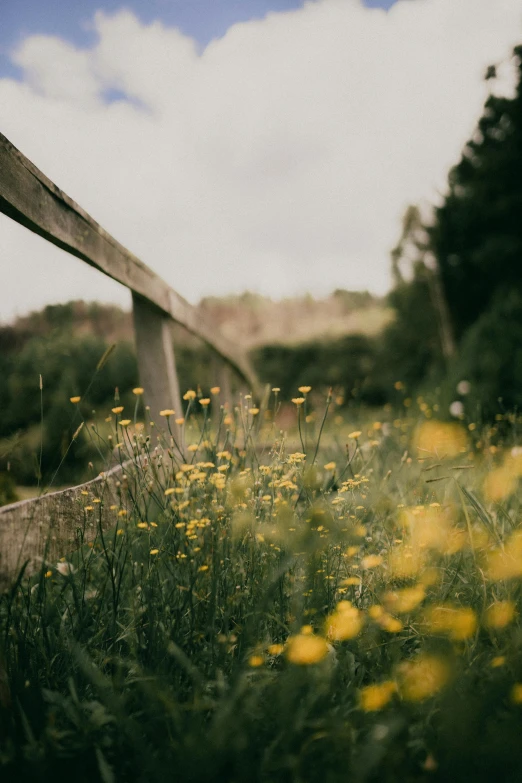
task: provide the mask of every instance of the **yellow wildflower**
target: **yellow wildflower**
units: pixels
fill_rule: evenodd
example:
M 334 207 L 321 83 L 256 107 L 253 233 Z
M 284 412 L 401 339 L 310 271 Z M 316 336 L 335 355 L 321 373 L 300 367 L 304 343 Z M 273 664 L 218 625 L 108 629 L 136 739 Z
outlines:
M 511 699 L 514 704 L 522 704 L 522 683 L 517 683 L 513 685 L 511 692 Z
M 415 434 L 413 446 L 421 456 L 427 456 L 427 454 L 433 454 L 439 458 L 446 457 L 454 457 L 466 451 L 467 445 L 467 436 L 466 432 L 461 425 L 453 422 L 444 422 L 433 420 L 422 422 Z
M 363 568 L 368 569 L 374 568 L 382 564 L 383 560 L 382 556 L 373 554 L 374 555 L 369 555 L 365 557 L 361 560 L 361 564 Z
M 381 683 L 368 686 L 362 689 L 359 694 L 359 702 L 361 709 L 367 712 L 382 710 L 390 701 L 397 690 L 397 684 L 393 681 L 386 681 Z
M 137 387 L 132 390 L 132 392 L 137 396 L 139 396 L 143 394 L 144 393 L 144 389 L 141 387 Z
M 363 617 L 360 611 L 348 601 L 342 601 L 337 604 L 336 611 L 329 616 L 326 621 L 326 629 L 328 638 L 338 641 L 342 641 L 356 637 L 361 631 L 363 624 Z
M 442 659 L 432 655 L 422 654 L 415 658 L 401 663 L 397 669 L 399 693 L 405 701 L 422 701 L 438 693 L 448 682 L 450 674 L 449 665 Z
M 485 617 L 485 626 L 492 629 L 502 629 L 512 622 L 516 613 L 516 604 L 512 601 L 507 600 L 505 601 L 498 601 L 493 604 L 486 610 Z
M 386 593 L 384 597 L 384 602 L 388 608 L 398 613 L 408 613 L 417 607 L 424 599 L 426 595 L 425 589 L 423 585 L 417 585 L 417 586 Z
M 486 563 L 486 572 L 488 577 L 493 581 L 505 580 L 518 577 L 522 577 L 522 531 L 518 530 L 513 533 L 508 539 L 503 550 L 495 550 L 487 554 Z
M 477 622 L 475 612 L 469 607 L 454 607 L 450 605 L 439 605 L 430 609 L 427 615 L 427 621 L 430 628 L 433 633 L 442 633 L 448 635 L 451 640 L 458 641 L 462 641 L 471 637 L 475 632 L 477 626 Z
M 286 647 L 286 657 L 289 662 L 298 665 L 313 665 L 323 660 L 328 653 L 328 645 L 324 639 L 309 633 L 300 633 L 288 639 Z
M 80 402 L 81 398 L 80 396 L 72 396 L 74 397 L 70 397 L 70 402 L 74 404 L 76 404 Z

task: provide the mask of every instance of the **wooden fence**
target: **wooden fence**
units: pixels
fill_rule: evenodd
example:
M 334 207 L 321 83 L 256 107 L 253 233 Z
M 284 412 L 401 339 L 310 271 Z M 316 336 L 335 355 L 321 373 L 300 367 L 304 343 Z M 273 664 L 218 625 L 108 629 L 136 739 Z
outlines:
M 105 231 L 98 223 L 52 182 L 0 133 L 0 211 L 27 228 L 109 276 L 131 290 L 140 382 L 145 390 L 145 398 L 153 419 L 161 409 L 172 408 L 181 412 L 181 401 L 172 341 L 171 324 L 176 322 L 207 343 L 222 361 L 221 366 L 234 369 L 254 393 L 259 393 L 258 381 L 244 352 L 221 335 L 216 327 L 149 268 Z M 113 494 L 112 478 L 105 476 L 90 483 L 89 488 L 82 486 L 0 508 L 0 583 L 8 583 L 22 563 L 29 560 L 29 569 L 34 568 L 44 556 L 53 557 L 69 543 L 69 548 L 75 548 L 72 534 L 85 492 Z M 50 552 L 48 531 L 52 529 L 52 545 Z

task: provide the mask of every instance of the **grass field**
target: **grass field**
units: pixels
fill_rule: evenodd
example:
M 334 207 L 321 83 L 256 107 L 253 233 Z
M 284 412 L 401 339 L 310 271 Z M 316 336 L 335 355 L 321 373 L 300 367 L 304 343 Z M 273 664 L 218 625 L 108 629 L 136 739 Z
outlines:
M 520 622 L 522 565 L 519 478 L 522 474 L 519 416 L 504 414 L 492 425 L 470 420 L 438 421 L 437 400 L 420 399 L 374 413 L 340 410 L 341 400 L 312 398 L 309 388 L 301 388 L 294 399 L 295 419 L 289 434 L 274 425 L 279 396 L 273 392 L 266 411 L 246 396 L 221 414 L 219 426 L 210 414 L 213 399 L 187 392 L 183 419 L 165 410 L 161 428 L 143 419 L 140 394 L 131 419 L 118 407 L 107 413 L 112 438 L 100 437 L 100 449 L 135 461 L 114 512 L 114 526 L 58 562 L 48 563 L 30 580 L 22 577 L 0 601 L 0 767 L 6 780 L 144 781 L 380 781 L 519 781 L 522 777 L 522 630 Z M 95 496 L 85 498 L 85 525 L 96 522 L 101 504 Z

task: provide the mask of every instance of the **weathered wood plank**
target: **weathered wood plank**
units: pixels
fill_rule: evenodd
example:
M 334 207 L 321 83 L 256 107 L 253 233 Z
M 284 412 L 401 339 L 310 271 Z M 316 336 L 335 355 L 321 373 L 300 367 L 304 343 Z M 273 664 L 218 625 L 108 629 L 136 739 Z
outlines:
M 0 133 L 0 211 L 62 249 L 88 263 L 129 288 L 136 294 L 146 299 L 194 334 L 200 337 L 228 362 L 240 374 L 254 391 L 257 387 L 257 380 L 245 354 L 225 338 L 182 297 L 170 287 L 155 273 L 105 231 L 98 223 L 52 182 Z
M 182 413 L 181 397 L 175 363 L 170 324 L 171 319 L 147 301 L 133 293 L 133 313 L 136 338 L 139 374 L 141 383 L 145 390 L 145 399 L 150 408 L 152 419 L 158 422 L 158 414 L 161 409 L 173 408 L 180 417 Z
M 103 528 L 115 526 L 117 517 L 113 506 L 127 509 L 129 499 L 125 491 L 126 479 L 125 467 L 117 466 L 105 474 L 76 487 L 47 494 L 37 498 L 18 502 L 0 508 L 0 591 L 9 586 L 25 562 L 29 561 L 25 574 L 30 575 L 39 569 L 42 563 L 56 564 L 60 557 L 67 555 L 79 547 L 82 537 L 85 542 L 94 539 L 100 522 Z

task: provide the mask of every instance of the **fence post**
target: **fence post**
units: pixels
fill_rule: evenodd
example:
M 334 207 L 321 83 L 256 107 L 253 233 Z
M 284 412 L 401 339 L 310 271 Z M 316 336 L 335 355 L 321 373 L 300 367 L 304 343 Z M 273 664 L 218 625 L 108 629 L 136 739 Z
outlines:
M 158 423 L 159 410 L 174 408 L 177 415 L 182 416 L 181 397 L 175 363 L 171 332 L 171 319 L 143 298 L 133 293 L 133 314 L 140 382 L 145 390 L 145 401 L 150 407 L 151 418 Z

